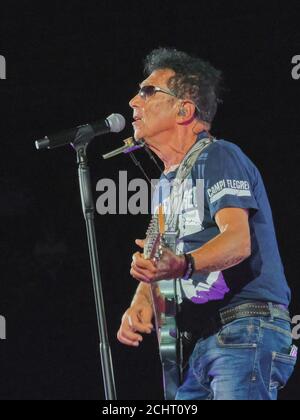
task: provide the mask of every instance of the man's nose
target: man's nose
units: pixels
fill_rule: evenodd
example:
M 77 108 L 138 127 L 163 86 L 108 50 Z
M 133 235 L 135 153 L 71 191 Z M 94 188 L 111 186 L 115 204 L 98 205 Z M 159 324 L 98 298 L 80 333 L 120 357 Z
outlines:
M 138 96 L 138 94 L 132 98 L 129 103 L 129 106 L 134 109 L 134 108 L 138 107 L 139 94 Z

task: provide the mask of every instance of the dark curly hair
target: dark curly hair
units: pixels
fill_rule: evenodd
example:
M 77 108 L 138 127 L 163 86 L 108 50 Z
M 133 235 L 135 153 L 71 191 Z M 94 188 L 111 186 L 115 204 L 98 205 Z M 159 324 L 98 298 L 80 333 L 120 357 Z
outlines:
M 168 82 L 168 87 L 177 97 L 182 99 L 187 98 L 192 100 L 195 104 L 197 108 L 197 112 L 196 116 L 200 120 L 211 124 L 216 114 L 218 105 L 221 101 L 219 97 L 221 90 L 222 72 L 214 68 L 210 63 L 181 51 L 175 49 L 165 48 L 159 48 L 154 50 L 146 57 L 144 70 L 147 77 L 154 71 L 162 69 L 170 69 L 175 72 L 175 76 L 171 77 Z

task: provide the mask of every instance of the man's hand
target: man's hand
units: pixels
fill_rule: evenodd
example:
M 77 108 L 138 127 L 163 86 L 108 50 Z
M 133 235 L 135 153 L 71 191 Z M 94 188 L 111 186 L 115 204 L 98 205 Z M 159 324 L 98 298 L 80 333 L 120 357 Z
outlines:
M 169 280 L 182 277 L 185 271 L 186 267 L 186 262 L 184 256 L 178 256 L 169 249 L 165 247 L 160 261 L 146 260 L 142 254 L 138 252 L 133 255 L 133 259 L 130 273 L 136 280 L 147 283 L 150 283 L 161 280 Z M 145 242 L 137 239 L 136 244 L 143 248 Z
M 153 310 L 151 304 L 145 300 L 133 304 L 125 313 L 122 318 L 122 322 L 119 330 L 117 336 L 118 340 L 122 343 L 129 346 L 138 347 L 140 343 L 143 339 L 142 335 L 137 333 L 144 333 L 149 334 L 152 332 L 153 326 L 151 322 L 153 317 Z

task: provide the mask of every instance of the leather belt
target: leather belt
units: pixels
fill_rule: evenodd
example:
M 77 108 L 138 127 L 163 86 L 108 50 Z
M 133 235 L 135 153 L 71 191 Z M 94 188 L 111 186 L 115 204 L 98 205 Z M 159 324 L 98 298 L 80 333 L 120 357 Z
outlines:
M 263 317 L 277 319 L 281 319 L 291 323 L 291 320 L 289 310 L 283 305 L 279 305 L 265 302 L 257 302 L 253 301 L 253 302 L 243 304 L 228 308 L 221 309 L 215 317 L 208 318 L 199 325 L 197 327 L 194 332 L 186 331 L 183 333 L 184 337 L 189 341 L 192 339 L 207 338 L 217 333 L 224 326 L 236 320 L 251 317 Z
M 238 319 L 249 317 L 271 317 L 284 320 L 291 322 L 290 315 L 288 309 L 284 306 L 271 303 L 257 302 L 250 302 L 252 303 L 247 303 L 230 308 L 224 309 L 219 311 L 221 322 L 223 326 Z

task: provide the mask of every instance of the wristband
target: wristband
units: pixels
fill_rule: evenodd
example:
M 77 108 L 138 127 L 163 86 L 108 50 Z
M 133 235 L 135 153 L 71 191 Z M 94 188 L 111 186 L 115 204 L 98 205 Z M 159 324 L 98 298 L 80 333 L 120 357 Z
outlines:
M 193 256 L 190 254 L 184 254 L 185 259 L 186 263 L 186 269 L 182 278 L 183 280 L 187 280 L 191 279 L 195 271 L 195 262 Z

